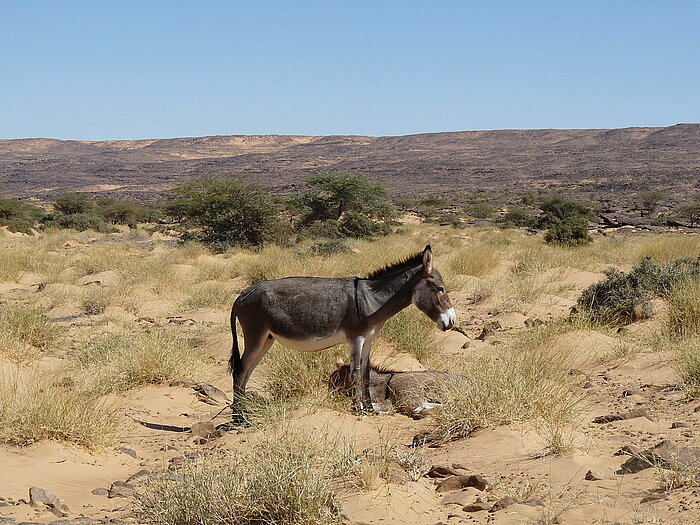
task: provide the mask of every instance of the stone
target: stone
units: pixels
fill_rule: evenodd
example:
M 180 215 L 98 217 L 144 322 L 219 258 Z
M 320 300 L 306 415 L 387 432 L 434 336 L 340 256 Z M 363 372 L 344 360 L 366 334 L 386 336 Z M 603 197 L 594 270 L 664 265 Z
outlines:
M 657 502 L 661 500 L 665 500 L 669 497 L 667 493 L 663 492 L 658 492 L 660 493 L 649 494 L 651 495 L 646 496 L 640 500 L 640 504 Z
M 138 458 L 137 452 L 132 449 L 124 447 L 118 448 L 119 452 L 120 452 L 134 458 Z
M 593 423 L 599 423 L 597 424 L 608 423 L 618 421 L 628 420 L 637 418 L 644 417 L 653 422 L 653 420 L 646 409 L 636 409 L 629 412 L 600 416 L 593 419 Z
M 441 465 L 433 465 L 425 475 L 426 477 L 435 478 L 445 478 L 451 476 L 459 476 L 460 474 L 454 467 L 450 467 Z
M 613 454 L 615 455 L 613 456 L 628 455 L 633 456 L 637 456 L 642 454 L 642 450 L 634 445 L 625 445 Z
M 199 400 L 209 404 L 225 404 L 229 402 L 227 395 L 223 391 L 212 385 L 207 383 L 197 383 L 192 388 L 197 392 Z
M 191 430 L 192 434 L 197 438 L 201 438 L 207 440 L 214 439 L 223 436 L 224 432 L 222 430 L 218 430 L 213 422 L 209 421 L 199 422 L 192 425 Z
M 604 471 L 595 469 L 597 470 L 588 470 L 583 478 L 589 481 L 593 481 L 608 480 L 616 478 L 612 473 L 608 473 Z
M 700 448 L 692 447 L 680 447 L 668 440 L 664 440 L 659 444 L 636 455 L 627 460 L 616 473 L 619 474 L 625 474 L 636 473 L 651 467 L 662 468 L 672 470 L 685 470 L 691 468 L 696 468 L 700 463 Z
M 139 479 L 145 477 L 149 477 L 153 474 L 150 470 L 144 469 L 143 469 L 133 474 L 127 478 L 126 483 L 131 483 L 131 482 Z
M 527 499 L 511 497 L 505 497 L 500 499 L 491 507 L 490 512 L 496 512 L 514 504 L 521 504 L 531 506 L 540 506 L 545 507 L 544 503 L 540 500 L 536 499 Z
M 462 509 L 464 512 L 471 513 L 489 510 L 490 505 L 485 503 L 478 502 L 466 505 Z
M 116 498 L 114 497 L 128 498 L 132 496 L 134 492 L 134 486 L 128 483 L 120 481 L 116 481 L 110 485 L 108 493 L 108 498 Z
M 105 496 L 109 494 L 109 490 L 105 488 L 96 488 L 91 491 L 91 494 L 101 496 Z
M 60 499 L 54 494 L 47 490 L 36 487 L 31 487 L 29 490 L 29 504 L 35 508 L 42 508 L 46 507 L 51 508 L 60 508 Z
M 446 495 L 441 502 L 442 505 L 457 505 L 464 506 L 474 502 L 475 499 L 474 494 L 468 491 L 461 491 Z
M 671 429 L 686 428 L 690 428 L 690 425 L 686 423 L 682 422 L 673 422 L 670 427 Z
M 469 476 L 460 475 L 456 476 L 450 476 L 437 485 L 436 492 L 442 493 L 454 490 L 458 490 L 469 487 L 472 487 L 482 491 L 486 489 L 487 483 L 483 477 L 479 475 L 471 475 Z

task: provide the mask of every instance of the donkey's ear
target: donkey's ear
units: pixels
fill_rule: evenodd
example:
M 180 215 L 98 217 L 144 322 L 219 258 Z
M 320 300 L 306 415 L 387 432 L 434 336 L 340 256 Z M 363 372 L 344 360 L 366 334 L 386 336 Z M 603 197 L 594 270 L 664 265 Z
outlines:
M 423 266 L 425 274 L 431 274 L 433 267 L 433 256 L 431 246 L 427 245 L 423 252 Z
M 342 358 L 341 357 L 337 355 L 335 359 L 335 364 L 338 369 L 342 368 L 344 366 L 344 362 Z

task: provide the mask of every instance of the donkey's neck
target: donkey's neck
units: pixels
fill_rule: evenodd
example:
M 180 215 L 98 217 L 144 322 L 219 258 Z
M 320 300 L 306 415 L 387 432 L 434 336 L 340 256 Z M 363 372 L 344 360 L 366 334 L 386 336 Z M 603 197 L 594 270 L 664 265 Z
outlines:
M 417 274 L 421 267 L 416 267 L 394 275 L 373 279 L 360 279 L 358 283 L 358 305 L 362 316 L 373 324 L 383 325 L 384 322 L 397 313 L 411 304 L 412 296 Z

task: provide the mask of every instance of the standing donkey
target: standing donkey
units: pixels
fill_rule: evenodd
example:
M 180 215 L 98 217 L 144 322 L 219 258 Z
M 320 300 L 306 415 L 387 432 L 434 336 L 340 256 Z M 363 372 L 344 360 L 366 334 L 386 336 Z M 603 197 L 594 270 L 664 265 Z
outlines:
M 444 331 L 451 329 L 455 324 L 456 316 L 439 271 L 434 267 L 432 250 L 429 244 L 423 251 L 405 260 L 374 272 L 365 278 L 336 278 L 292 277 L 259 282 L 244 290 L 234 303 L 231 314 L 233 346 L 229 363 L 233 379 L 233 404 L 235 413 L 236 404 L 244 394 L 251 373 L 276 340 L 288 348 L 303 351 L 318 351 L 344 342 L 348 342 L 356 409 L 361 412 L 372 410 L 369 391 L 370 353 L 372 343 L 388 319 L 413 303 Z M 243 334 L 245 350 L 241 357 L 236 334 L 236 317 L 240 322 Z

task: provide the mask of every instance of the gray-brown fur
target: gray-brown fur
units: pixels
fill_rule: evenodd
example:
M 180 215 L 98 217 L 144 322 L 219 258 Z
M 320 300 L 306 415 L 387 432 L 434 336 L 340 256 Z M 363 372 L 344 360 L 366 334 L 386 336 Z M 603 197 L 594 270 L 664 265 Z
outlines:
M 419 371 L 409 372 L 395 371 L 372 366 L 370 370 L 370 380 L 369 385 L 371 401 L 374 405 L 386 409 L 391 404 L 396 411 L 411 416 L 421 417 L 427 414 L 430 409 L 444 401 L 448 389 L 455 386 L 462 379 L 459 375 L 437 371 Z M 337 369 L 332 373 L 329 379 L 329 388 L 348 394 L 352 392 L 352 382 L 350 366 L 344 363 L 339 357 L 336 361 Z
M 434 267 L 431 247 L 427 246 L 421 253 L 375 272 L 364 278 L 329 278 L 295 277 L 259 282 L 244 290 L 234 303 L 231 314 L 231 327 L 233 335 L 233 347 L 229 362 L 233 377 L 234 403 L 245 393 L 245 386 L 253 370 L 275 341 L 291 348 L 307 351 L 320 350 L 346 341 L 349 346 L 353 385 L 358 409 L 366 411 L 370 407 L 369 384 L 369 360 L 372 342 L 388 319 L 410 304 L 414 304 L 437 324 L 440 329 L 447 330 L 454 326 L 455 314 L 438 270 Z M 236 318 L 240 322 L 246 350 L 240 355 L 236 333 Z

